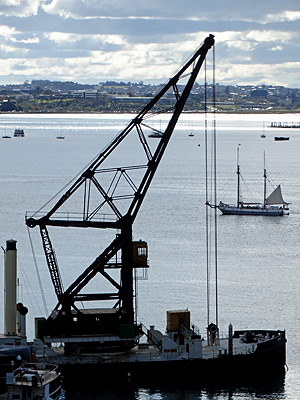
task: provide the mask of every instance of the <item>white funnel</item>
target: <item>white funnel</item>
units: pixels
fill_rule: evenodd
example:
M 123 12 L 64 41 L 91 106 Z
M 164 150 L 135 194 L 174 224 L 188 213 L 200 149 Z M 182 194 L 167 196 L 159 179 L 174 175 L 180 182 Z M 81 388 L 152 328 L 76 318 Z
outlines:
M 17 258 L 16 241 L 12 239 L 6 242 L 7 247 L 5 253 L 5 287 L 4 289 L 5 297 L 4 301 L 5 307 L 4 313 L 5 317 L 5 335 L 16 335 L 16 318 L 17 286 Z

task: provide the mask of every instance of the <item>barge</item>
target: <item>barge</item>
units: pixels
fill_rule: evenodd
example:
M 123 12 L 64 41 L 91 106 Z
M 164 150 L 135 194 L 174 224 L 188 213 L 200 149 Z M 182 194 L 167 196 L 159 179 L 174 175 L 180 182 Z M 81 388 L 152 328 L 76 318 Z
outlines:
M 212 378 L 236 380 L 247 377 L 252 381 L 260 377 L 272 375 L 278 372 L 284 372 L 286 361 L 286 342 L 285 331 L 267 330 L 241 330 L 233 331 L 233 327 L 229 324 L 228 333 L 223 337 L 219 338 L 219 330 L 214 324 L 208 328 L 206 338 L 202 337 L 194 325 L 190 326 L 190 312 L 186 310 L 167 311 L 168 323 L 166 333 L 157 330 L 151 325 L 147 331 L 141 324 L 136 338 L 137 344 L 131 349 L 115 352 L 102 350 L 101 345 L 105 341 L 117 339 L 115 337 L 101 336 L 78 337 L 66 342 L 66 338 L 35 340 L 35 350 L 36 362 L 57 364 L 64 378 L 66 383 L 71 383 L 75 376 L 79 379 L 83 376 L 94 379 L 100 376 L 103 383 L 118 376 L 118 379 L 125 380 L 129 379 L 136 382 L 150 381 L 155 382 L 162 381 L 166 383 L 176 379 L 182 381 L 204 383 Z M 90 347 L 86 346 L 89 339 Z

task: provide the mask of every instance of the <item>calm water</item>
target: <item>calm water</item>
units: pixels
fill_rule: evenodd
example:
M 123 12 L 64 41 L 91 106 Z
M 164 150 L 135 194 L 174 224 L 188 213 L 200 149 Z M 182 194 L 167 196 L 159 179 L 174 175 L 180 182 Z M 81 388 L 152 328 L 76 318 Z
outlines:
M 279 130 L 268 128 L 270 121 L 299 121 L 299 115 L 217 115 L 218 200 L 235 202 L 236 190 L 236 148 L 240 144 L 240 162 L 242 174 L 247 184 L 243 194 L 245 200 L 263 200 L 263 155 L 265 151 L 267 172 L 275 183 L 281 183 L 285 200 L 291 203 L 289 216 L 276 218 L 218 215 L 219 313 L 219 329 L 225 333 L 230 322 L 237 329 L 286 329 L 288 338 L 287 351 L 288 370 L 284 378 L 250 387 L 182 387 L 179 383 L 172 387 L 135 387 L 129 383 L 123 388 L 76 387 L 66 389 L 65 399 L 124 399 L 129 400 L 152 399 L 235 399 L 298 399 L 300 391 L 300 294 L 299 251 L 300 201 L 300 130 Z M 138 320 L 147 326 L 152 325 L 164 331 L 166 323 L 166 310 L 188 308 L 193 321 L 204 334 L 206 325 L 205 203 L 203 115 L 183 115 L 177 127 L 134 225 L 134 238 L 147 240 L 149 248 L 149 268 L 148 280 L 140 280 L 138 286 Z M 27 331 L 30 340 L 34 337 L 34 316 L 46 315 L 41 295 L 24 217 L 27 210 L 38 210 L 89 162 L 124 126 L 130 117 L 125 115 L 0 115 L 0 174 L 1 200 L 0 245 L 5 247 L 7 239 L 14 238 L 18 243 L 18 265 L 20 281 L 19 296 L 28 308 Z M 50 231 L 66 288 L 108 244 L 107 232 L 55 229 Z M 30 230 L 49 313 L 56 301 L 43 255 L 38 229 Z M 116 162 L 120 165 L 131 165 L 135 163 L 136 149 L 130 141 Z M 24 128 L 25 138 L 1 139 L 4 134 L 13 135 L 14 128 Z M 276 135 L 290 135 L 290 142 L 276 142 L 272 139 Z M 157 127 L 165 122 L 162 117 L 156 121 Z M 1 311 L 0 331 L 3 332 L 3 316 Z M 56 140 L 57 135 L 64 135 L 66 140 Z M 262 140 L 263 124 L 266 138 Z M 4 291 L 2 278 L 0 290 Z M 0 271 L 3 277 L 3 261 Z M 187 136 L 193 131 L 194 137 Z

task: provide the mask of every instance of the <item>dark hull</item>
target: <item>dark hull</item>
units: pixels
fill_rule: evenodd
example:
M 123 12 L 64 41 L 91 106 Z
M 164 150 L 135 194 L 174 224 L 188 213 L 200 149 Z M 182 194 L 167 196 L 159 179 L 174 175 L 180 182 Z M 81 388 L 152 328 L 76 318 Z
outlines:
M 213 379 L 219 382 L 231 380 L 239 380 L 248 379 L 252 382 L 267 376 L 271 377 L 275 374 L 283 374 L 285 369 L 286 357 L 285 345 L 286 341 L 284 332 L 279 336 L 266 342 L 259 343 L 255 352 L 251 354 L 237 355 L 222 355 L 216 358 L 206 359 L 184 359 L 160 361 L 147 361 L 101 363 L 90 364 L 71 364 L 65 365 L 61 364 L 59 368 L 64 378 L 65 385 L 72 383 L 75 377 L 82 378 L 83 376 L 89 379 L 99 381 L 100 377 L 102 382 L 118 379 L 125 381 L 129 379 L 133 382 L 142 383 L 160 382 L 164 383 L 177 381 L 184 382 L 205 383 Z
M 284 214 L 284 210 L 283 208 L 271 207 L 267 208 L 257 207 L 238 207 L 230 206 L 226 205 L 222 206 L 219 205 L 218 207 L 220 211 L 221 211 L 223 215 L 245 215 L 266 216 L 283 216 Z

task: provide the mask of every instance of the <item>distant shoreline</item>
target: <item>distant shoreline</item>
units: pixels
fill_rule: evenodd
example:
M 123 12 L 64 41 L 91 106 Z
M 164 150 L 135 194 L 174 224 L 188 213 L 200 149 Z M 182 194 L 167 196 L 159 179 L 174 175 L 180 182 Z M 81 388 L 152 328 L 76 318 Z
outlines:
M 0 115 L 29 115 L 50 114 L 48 115 L 55 114 L 79 114 L 77 115 L 86 114 L 124 114 L 135 115 L 139 112 L 132 112 L 110 111 L 111 112 L 103 111 L 91 111 L 87 112 L 83 111 L 61 111 L 63 112 L 51 111 L 24 112 L 16 111 L 12 112 L 0 111 Z M 219 114 L 300 114 L 300 110 L 248 110 L 242 111 L 218 110 L 214 113 Z M 200 110 L 201 111 L 187 111 L 181 113 L 183 114 L 204 114 L 204 111 Z M 211 110 L 208 114 L 212 114 Z M 160 113 L 163 114 L 165 113 Z

